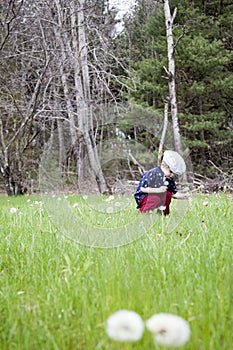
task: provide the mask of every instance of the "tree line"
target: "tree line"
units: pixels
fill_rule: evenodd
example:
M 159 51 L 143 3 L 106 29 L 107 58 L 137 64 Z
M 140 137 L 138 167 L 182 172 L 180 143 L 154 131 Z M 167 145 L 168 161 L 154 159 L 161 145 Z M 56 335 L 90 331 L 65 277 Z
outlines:
M 150 163 L 130 153 L 127 161 L 109 160 L 109 164 L 101 164 L 98 152 L 104 152 L 100 145 L 107 139 L 132 139 L 153 154 L 157 154 L 160 140 L 148 127 L 153 119 L 151 129 L 156 128 L 156 123 L 163 123 L 165 103 L 169 95 L 169 77 L 167 53 L 167 37 L 164 14 L 164 1 L 138 0 L 133 13 L 124 17 L 124 31 L 114 36 L 115 10 L 110 8 L 108 1 L 66 0 L 20 0 L 0 0 L 0 71 L 0 175 L 1 185 L 9 196 L 38 190 L 38 169 L 43 149 L 54 134 L 58 135 L 58 154 L 61 171 L 69 172 L 84 183 L 88 178 L 101 193 L 107 192 L 121 172 L 125 178 L 136 178 L 140 164 L 149 167 Z M 227 0 L 196 1 L 172 0 L 169 4 L 174 18 L 173 29 L 176 89 L 179 127 L 182 138 L 188 146 L 195 173 L 214 178 L 218 170 L 231 176 L 233 167 L 232 100 L 233 77 L 232 70 L 232 27 L 233 5 Z M 64 145 L 66 132 L 69 137 L 69 145 Z

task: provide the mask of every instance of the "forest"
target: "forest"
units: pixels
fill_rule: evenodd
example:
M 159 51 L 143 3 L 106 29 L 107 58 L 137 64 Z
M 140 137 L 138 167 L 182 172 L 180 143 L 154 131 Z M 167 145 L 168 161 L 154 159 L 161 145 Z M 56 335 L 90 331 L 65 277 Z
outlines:
M 103 193 L 111 191 L 120 183 L 124 186 L 127 181 L 137 181 L 144 170 L 153 167 L 157 159 L 165 117 L 167 115 L 167 131 L 163 147 L 177 149 L 175 135 L 176 128 L 182 144 L 181 151 L 189 159 L 195 185 L 204 186 L 208 191 L 233 190 L 233 5 L 231 0 L 174 0 L 168 1 L 138 0 L 133 11 L 123 17 L 123 31 L 116 32 L 116 9 L 110 7 L 108 0 L 34 0 L 0 0 L 0 192 L 10 195 L 41 192 L 43 185 L 40 181 L 41 167 L 51 176 L 59 170 L 66 187 L 72 189 L 79 184 L 82 190 Z M 172 80 L 176 95 L 176 127 L 173 119 L 170 84 Z M 170 71 L 168 40 L 173 38 L 171 58 L 174 62 L 174 74 Z M 165 4 L 170 9 L 171 21 L 165 21 Z M 172 27 L 172 34 L 167 31 L 168 22 Z

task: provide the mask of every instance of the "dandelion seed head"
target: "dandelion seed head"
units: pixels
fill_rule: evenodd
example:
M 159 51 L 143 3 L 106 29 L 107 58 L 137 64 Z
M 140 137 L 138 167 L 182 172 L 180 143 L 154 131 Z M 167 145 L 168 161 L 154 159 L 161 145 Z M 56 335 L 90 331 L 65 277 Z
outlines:
M 106 211 L 108 214 L 113 213 L 114 210 L 113 207 L 108 207 L 107 206 Z
M 152 316 L 151 318 L 146 321 L 146 328 L 155 335 L 155 342 L 162 345 L 173 347 L 178 347 L 183 345 L 189 340 L 190 336 L 190 328 L 188 322 L 179 316 L 165 313 L 161 313 Z
M 164 240 L 164 236 L 160 234 L 158 234 L 157 233 L 156 238 L 157 241 Z
M 114 196 L 112 195 L 111 195 L 104 201 L 108 202 L 114 200 Z
M 127 341 L 138 341 L 142 337 L 144 330 L 144 324 L 139 314 L 133 311 L 125 310 L 120 310 L 115 313 L 111 315 L 108 319 L 106 323 L 106 331 L 108 336 L 113 340 L 122 342 Z
M 18 209 L 13 207 L 9 209 L 10 214 L 12 214 L 16 213 Z
M 18 290 L 17 295 L 21 295 L 24 294 L 24 291 L 19 291 Z

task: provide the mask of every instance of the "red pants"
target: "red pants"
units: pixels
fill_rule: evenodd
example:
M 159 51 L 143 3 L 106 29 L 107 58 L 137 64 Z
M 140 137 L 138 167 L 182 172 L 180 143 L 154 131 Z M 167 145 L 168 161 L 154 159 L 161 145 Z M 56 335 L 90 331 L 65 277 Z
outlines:
M 169 210 L 169 206 L 171 202 L 172 195 L 171 192 L 167 191 L 168 192 L 158 195 L 149 195 L 145 197 L 139 202 L 140 208 L 140 212 L 144 212 L 153 210 L 161 206 L 165 206 L 164 213 L 166 215 L 168 215 L 170 211 Z

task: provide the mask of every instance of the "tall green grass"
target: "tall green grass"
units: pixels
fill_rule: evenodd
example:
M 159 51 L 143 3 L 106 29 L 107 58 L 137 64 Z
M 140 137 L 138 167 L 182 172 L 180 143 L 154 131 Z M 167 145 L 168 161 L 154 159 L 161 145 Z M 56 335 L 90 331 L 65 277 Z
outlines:
M 105 322 L 110 315 L 121 308 L 137 311 L 145 321 L 155 313 L 163 312 L 176 314 L 189 321 L 192 333 L 190 340 L 183 348 L 189 350 L 233 350 L 232 334 L 233 314 L 232 287 L 233 283 L 232 264 L 232 211 L 233 196 L 225 194 L 195 196 L 184 218 L 177 228 L 170 233 L 166 233 L 166 218 L 160 217 L 146 235 L 125 246 L 106 249 L 87 247 L 67 238 L 49 219 L 46 212 L 38 201 L 43 202 L 43 198 L 30 196 L 12 198 L 0 197 L 0 230 L 1 250 L 0 291 L 0 349 L 5 350 L 94 350 L 167 349 L 154 344 L 153 336 L 146 330 L 142 339 L 135 343 L 121 343 L 110 340 L 105 333 Z M 70 198 L 71 203 L 81 201 L 77 195 Z M 14 213 L 9 213 L 12 207 L 19 209 Z

